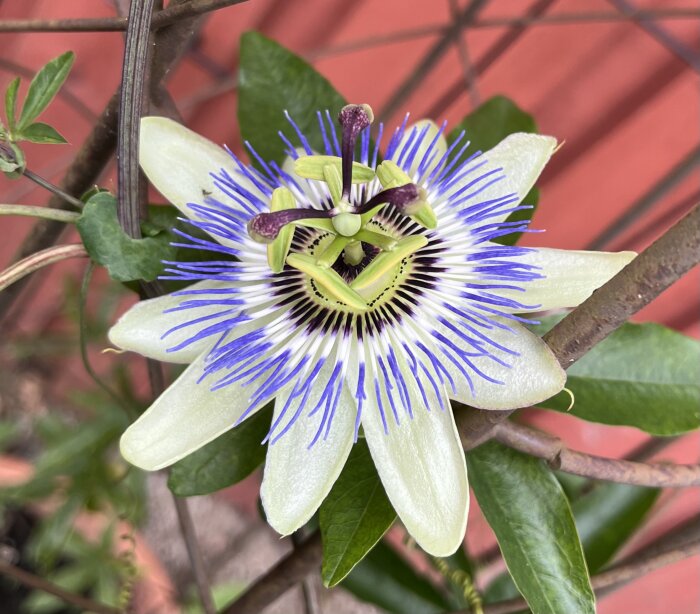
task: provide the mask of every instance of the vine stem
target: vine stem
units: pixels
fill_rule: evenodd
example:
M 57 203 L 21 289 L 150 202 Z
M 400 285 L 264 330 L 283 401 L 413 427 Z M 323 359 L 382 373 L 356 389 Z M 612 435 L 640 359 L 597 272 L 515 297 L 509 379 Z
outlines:
M 67 203 L 73 206 L 79 210 L 83 208 L 83 202 L 37 174 L 30 170 L 25 168 L 22 175 L 53 194 Z
M 66 259 L 82 257 L 87 257 L 88 255 L 82 244 L 69 244 L 48 248 L 36 253 L 12 265 L 0 273 L 0 292 L 4 289 L 35 271 L 47 266 Z
M 322 542 L 320 532 L 315 530 L 305 541 L 301 543 L 289 554 L 283 558 L 260 578 L 251 585 L 234 601 L 221 610 L 221 614 L 258 614 L 290 588 L 303 580 L 307 575 L 320 566 L 322 555 Z
M 594 479 L 642 486 L 666 488 L 681 488 L 700 485 L 700 465 L 679 465 L 667 463 L 643 463 L 630 460 L 605 458 L 568 449 L 557 437 L 513 422 L 503 422 L 494 428 L 494 438 L 502 444 L 535 457 L 542 458 L 554 469 Z
M 38 218 L 67 223 L 76 223 L 80 215 L 79 213 L 41 206 L 36 206 L 16 204 L 0 204 L 0 215 L 15 215 Z
M 42 591 L 56 597 L 67 604 L 75 606 L 83 611 L 90 612 L 97 614 L 120 614 L 120 611 L 108 605 L 99 603 L 75 593 L 68 591 L 45 579 L 4 561 L 0 560 L 0 574 L 9 577 L 30 588 Z

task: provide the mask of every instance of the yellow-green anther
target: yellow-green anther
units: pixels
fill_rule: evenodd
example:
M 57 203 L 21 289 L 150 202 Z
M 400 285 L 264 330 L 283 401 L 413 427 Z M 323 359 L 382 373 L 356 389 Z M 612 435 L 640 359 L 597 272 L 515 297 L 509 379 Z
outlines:
M 331 219 L 334 229 L 341 235 L 348 237 L 352 237 L 360 230 L 362 223 L 362 217 L 358 214 L 344 212 L 335 216 Z
M 333 265 L 337 260 L 347 244 L 352 240 L 346 237 L 339 236 L 334 238 L 332 242 L 327 247 L 316 259 L 316 263 L 323 268 L 327 268 Z
M 376 174 L 383 187 L 386 189 L 402 186 L 412 182 L 411 177 L 402 170 L 397 164 L 390 160 L 386 160 L 377 167 Z
M 292 193 L 288 188 L 281 187 L 275 189 L 272 194 L 270 205 L 271 212 L 276 212 L 278 211 L 296 208 L 296 201 Z
M 411 219 L 428 229 L 435 229 L 437 226 L 437 216 L 427 201 L 423 201 L 416 212 L 410 215 Z
M 427 245 L 428 241 L 426 237 L 422 235 L 413 235 L 398 241 L 393 251 L 386 251 L 378 255 L 374 259 L 353 281 L 350 286 L 353 290 L 360 291 L 367 288 L 377 281 L 386 273 L 401 262 L 406 257 Z
M 380 248 L 384 251 L 390 251 L 396 248 L 397 240 L 390 236 L 379 232 L 376 232 L 362 228 L 353 238 L 357 241 L 365 242 Z
M 318 284 L 335 299 L 358 311 L 367 311 L 368 305 L 360 295 L 347 285 L 337 272 L 331 268 L 323 268 L 318 265 L 313 257 L 303 254 L 290 254 L 287 258 L 287 264 L 306 274 Z
M 293 226 L 290 224 L 281 229 L 278 235 L 272 242 L 267 245 L 267 259 L 269 267 L 274 273 L 278 273 L 282 271 L 291 246 L 294 230 Z M 274 190 L 272 196 L 270 206 L 271 212 L 275 212 L 290 209 L 296 208 L 296 201 L 293 195 L 289 189 L 281 187 Z
M 338 165 L 328 164 L 323 167 L 324 181 L 327 183 L 333 203 L 338 204 L 342 198 L 342 177 Z
M 309 156 L 302 156 L 297 159 L 294 164 L 294 172 L 301 177 L 314 180 L 325 181 L 324 166 L 331 165 L 337 167 L 338 171 L 342 175 L 342 161 L 340 157 L 323 155 L 313 155 Z M 352 183 L 367 183 L 373 180 L 375 176 L 374 171 L 369 167 L 358 162 L 353 162 L 352 173 Z

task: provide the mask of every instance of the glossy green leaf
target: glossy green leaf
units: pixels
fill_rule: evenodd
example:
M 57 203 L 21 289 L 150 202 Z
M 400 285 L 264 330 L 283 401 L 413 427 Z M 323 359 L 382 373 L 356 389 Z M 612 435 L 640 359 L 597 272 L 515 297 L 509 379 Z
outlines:
M 31 82 L 27 94 L 17 126 L 18 131 L 22 132 L 44 111 L 65 81 L 70 71 L 75 57 L 73 53 L 69 51 L 52 60 L 40 69 Z
M 385 493 L 366 444 L 364 440 L 360 440 L 354 446 L 340 476 L 320 508 L 319 519 L 323 543 L 322 579 L 326 587 L 331 587 L 341 581 L 367 554 L 377 543 L 395 520 L 396 514 Z
M 16 124 L 16 108 L 18 91 L 20 83 L 20 78 L 17 77 L 11 81 L 6 90 L 5 95 L 5 112 L 8 124 L 8 128 L 10 133 L 14 132 Z
M 582 549 L 568 502 L 561 487 L 552 473 L 542 461 L 505 447 L 495 442 L 489 442 L 468 453 L 467 458 L 471 484 L 483 513 L 494 531 L 507 566 L 520 592 L 525 598 L 534 614 L 595 614 L 595 602 Z
M 590 573 L 594 574 L 604 566 L 643 522 L 648 512 L 661 492 L 657 489 L 614 483 L 599 483 L 586 494 L 573 503 L 572 508 Z
M 189 496 L 209 494 L 232 485 L 242 480 L 264 462 L 267 447 L 261 444 L 270 427 L 272 415 L 272 405 L 259 411 L 239 425 L 173 465 L 168 480 L 169 489 L 177 496 Z
M 363 601 L 374 604 L 388 612 L 399 614 L 435 614 L 452 608 L 429 581 L 416 573 L 410 565 L 389 546 L 381 541 L 369 553 L 351 572 L 340 585 Z
M 464 159 L 478 151 L 484 152 L 492 148 L 510 134 L 518 132 L 536 133 L 537 128 L 534 118 L 529 114 L 522 110 L 511 100 L 503 96 L 494 96 L 485 102 L 461 121 L 447 136 L 447 142 L 452 143 L 464 130 L 470 145 L 461 158 Z M 532 206 L 532 209 L 521 210 L 513 213 L 507 218 L 509 222 L 532 219 L 539 197 L 538 189 L 533 187 L 523 200 L 523 204 Z M 522 233 L 515 233 L 495 239 L 498 243 L 510 245 L 515 244 L 520 237 Z
M 106 267 L 111 277 L 118 281 L 130 281 L 140 279 L 152 282 L 163 270 L 162 260 L 171 260 L 175 250 L 169 245 L 170 234 L 164 231 L 142 239 L 133 239 L 123 232 L 117 218 L 116 199 L 110 193 L 101 192 L 91 197 L 86 204 L 76 225 L 86 249 L 93 260 L 99 264 Z
M 281 163 L 285 157 L 285 146 L 278 134 L 280 130 L 293 142 L 299 141 L 284 115 L 285 109 L 308 138 L 312 148 L 317 151 L 324 151 L 322 135 L 318 126 L 317 111 L 329 110 L 333 119 L 345 104 L 345 100 L 324 77 L 305 61 L 277 43 L 256 32 L 248 32 L 242 36 L 241 41 L 238 98 L 238 118 L 243 138 L 251 143 L 264 161 L 273 160 Z
M 700 427 L 700 342 L 657 324 L 628 324 L 624 325 L 571 366 L 568 372 L 567 387 L 574 393 L 575 403 L 569 413 L 583 419 L 606 424 L 635 427 L 651 434 L 665 436 L 683 433 Z M 562 393 L 540 404 L 542 407 L 565 411 L 570 403 L 569 395 Z
M 590 491 L 576 499 L 572 505 L 572 509 L 590 574 L 595 574 L 603 567 L 640 526 L 661 492 L 657 489 L 614 483 L 598 483 Z M 485 601 L 489 603 L 510 599 L 519 595 L 518 591 L 509 573 L 503 573 L 490 583 L 484 595 Z
M 26 140 L 34 143 L 53 144 L 63 144 L 67 143 L 66 139 L 51 126 L 47 124 L 39 122 L 36 122 L 26 127 L 22 132 L 16 135 L 17 140 Z

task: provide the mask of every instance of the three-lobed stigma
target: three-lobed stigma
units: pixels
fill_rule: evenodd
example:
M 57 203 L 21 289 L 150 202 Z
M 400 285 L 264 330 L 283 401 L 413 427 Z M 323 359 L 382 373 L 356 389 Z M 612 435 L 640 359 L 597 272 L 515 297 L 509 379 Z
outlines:
M 258 214 L 248 222 L 248 233 L 255 241 L 267 244 L 268 264 L 273 272 L 280 273 L 286 264 L 306 274 L 338 301 L 353 309 L 364 311 L 368 307 L 360 289 L 375 286 L 402 260 L 426 245 L 428 240 L 420 235 L 399 240 L 372 221 L 385 206 L 392 206 L 399 212 L 427 229 L 435 229 L 437 221 L 424 190 L 418 187 L 407 174 L 391 161 L 383 161 L 374 169 L 353 159 L 358 136 L 374 121 L 370 105 L 348 105 L 341 110 L 338 118 L 342 131 L 341 156 L 321 155 L 304 155 L 295 160 L 294 171 L 300 178 L 325 183 L 332 205 L 328 209 L 299 208 L 291 190 L 279 187 L 273 192 L 269 213 Z M 320 229 L 334 237 L 313 255 L 290 253 L 295 225 Z M 345 265 L 358 266 L 366 260 L 365 246 L 371 246 L 373 257 L 350 286 L 332 268 L 341 257 Z M 353 184 L 361 188 L 352 191 Z

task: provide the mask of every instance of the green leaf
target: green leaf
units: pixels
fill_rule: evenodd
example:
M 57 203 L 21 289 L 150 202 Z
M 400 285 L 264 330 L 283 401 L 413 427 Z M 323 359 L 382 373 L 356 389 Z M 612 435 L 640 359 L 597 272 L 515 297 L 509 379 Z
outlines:
M 14 133 L 16 125 L 16 107 L 18 90 L 20 83 L 20 77 L 17 77 L 11 81 L 6 90 L 5 95 L 5 111 L 8 124 L 9 133 Z
M 75 57 L 73 53 L 69 51 L 52 60 L 39 70 L 30 84 L 17 127 L 18 131 L 22 132 L 44 111 L 65 81 L 70 71 Z
M 261 444 L 269 429 L 272 417 L 272 404 L 256 413 L 238 426 L 173 465 L 168 481 L 169 488 L 177 496 L 189 496 L 209 494 L 236 483 L 245 478 L 264 461 L 267 447 Z
M 632 535 L 645 519 L 648 512 L 661 492 L 657 489 L 614 483 L 598 483 L 590 491 L 573 502 L 572 509 L 590 574 L 597 573 Z M 484 594 L 486 602 L 491 603 L 517 597 L 519 593 L 509 573 L 502 573 L 491 582 Z
M 66 139 L 51 126 L 47 124 L 39 122 L 32 123 L 14 137 L 18 140 L 26 140 L 34 143 L 57 144 L 63 144 L 67 143 Z
M 648 512 L 659 496 L 661 490 L 616 483 L 602 483 L 596 485 L 591 491 L 573 503 L 572 508 L 588 565 L 590 573 L 594 574 L 604 566 L 643 522 Z
M 318 125 L 316 112 L 329 110 L 333 119 L 345 104 L 345 100 L 324 77 L 305 61 L 277 43 L 256 32 L 248 32 L 242 36 L 241 41 L 238 98 L 238 120 L 244 140 L 250 141 L 264 161 L 273 160 L 281 163 L 285 157 L 285 146 L 277 132 L 281 131 L 294 142 L 298 139 L 284 115 L 285 109 L 308 138 L 311 146 L 316 151 L 325 151 L 322 136 Z
M 567 387 L 574 393 L 575 403 L 569 413 L 586 420 L 611 425 L 632 426 L 654 435 L 670 436 L 700 428 L 700 342 L 657 324 L 636 324 L 626 323 L 568 369 Z M 542 402 L 540 406 L 565 412 L 570 403 L 570 397 L 565 392 Z
M 519 590 L 527 601 L 534 614 L 595 614 L 595 599 L 590 583 L 582 549 L 568 502 L 561 487 L 552 473 L 542 461 L 507 448 L 495 442 L 488 442 L 467 454 L 470 481 L 481 509 L 495 533 L 507 566 Z
M 106 267 L 111 277 L 118 281 L 130 281 L 140 279 L 152 282 L 163 270 L 162 260 L 171 260 L 175 252 L 174 248 L 169 245 L 170 233 L 163 231 L 152 236 L 141 239 L 132 239 L 122 230 L 117 217 L 117 203 L 113 195 L 102 192 L 91 197 L 86 204 L 76 225 L 88 253 L 94 261 Z
M 409 564 L 384 542 L 379 542 L 339 585 L 362 600 L 376 605 L 388 612 L 399 614 L 433 614 L 451 609 L 451 607 L 433 585 L 426 579 L 418 575 Z
M 470 142 L 470 146 L 461 157 L 462 161 L 477 151 L 485 152 L 493 147 L 510 134 L 518 132 L 536 133 L 537 129 L 535 121 L 533 117 L 519 108 L 513 101 L 503 96 L 494 96 L 485 102 L 478 108 L 464 118 L 446 137 L 449 145 L 465 130 L 467 138 Z M 514 212 L 506 219 L 510 222 L 515 221 L 528 220 L 532 218 L 539 198 L 539 191 L 535 187 L 523 198 L 523 204 L 532 206 L 532 209 L 522 210 Z M 523 233 L 513 233 L 493 240 L 500 244 L 514 245 Z
M 377 543 L 395 520 L 396 514 L 385 493 L 366 444 L 363 440 L 359 440 L 353 447 L 344 469 L 320 508 L 319 520 L 323 543 L 322 579 L 326 587 L 332 587 L 342 580 L 367 554 Z

